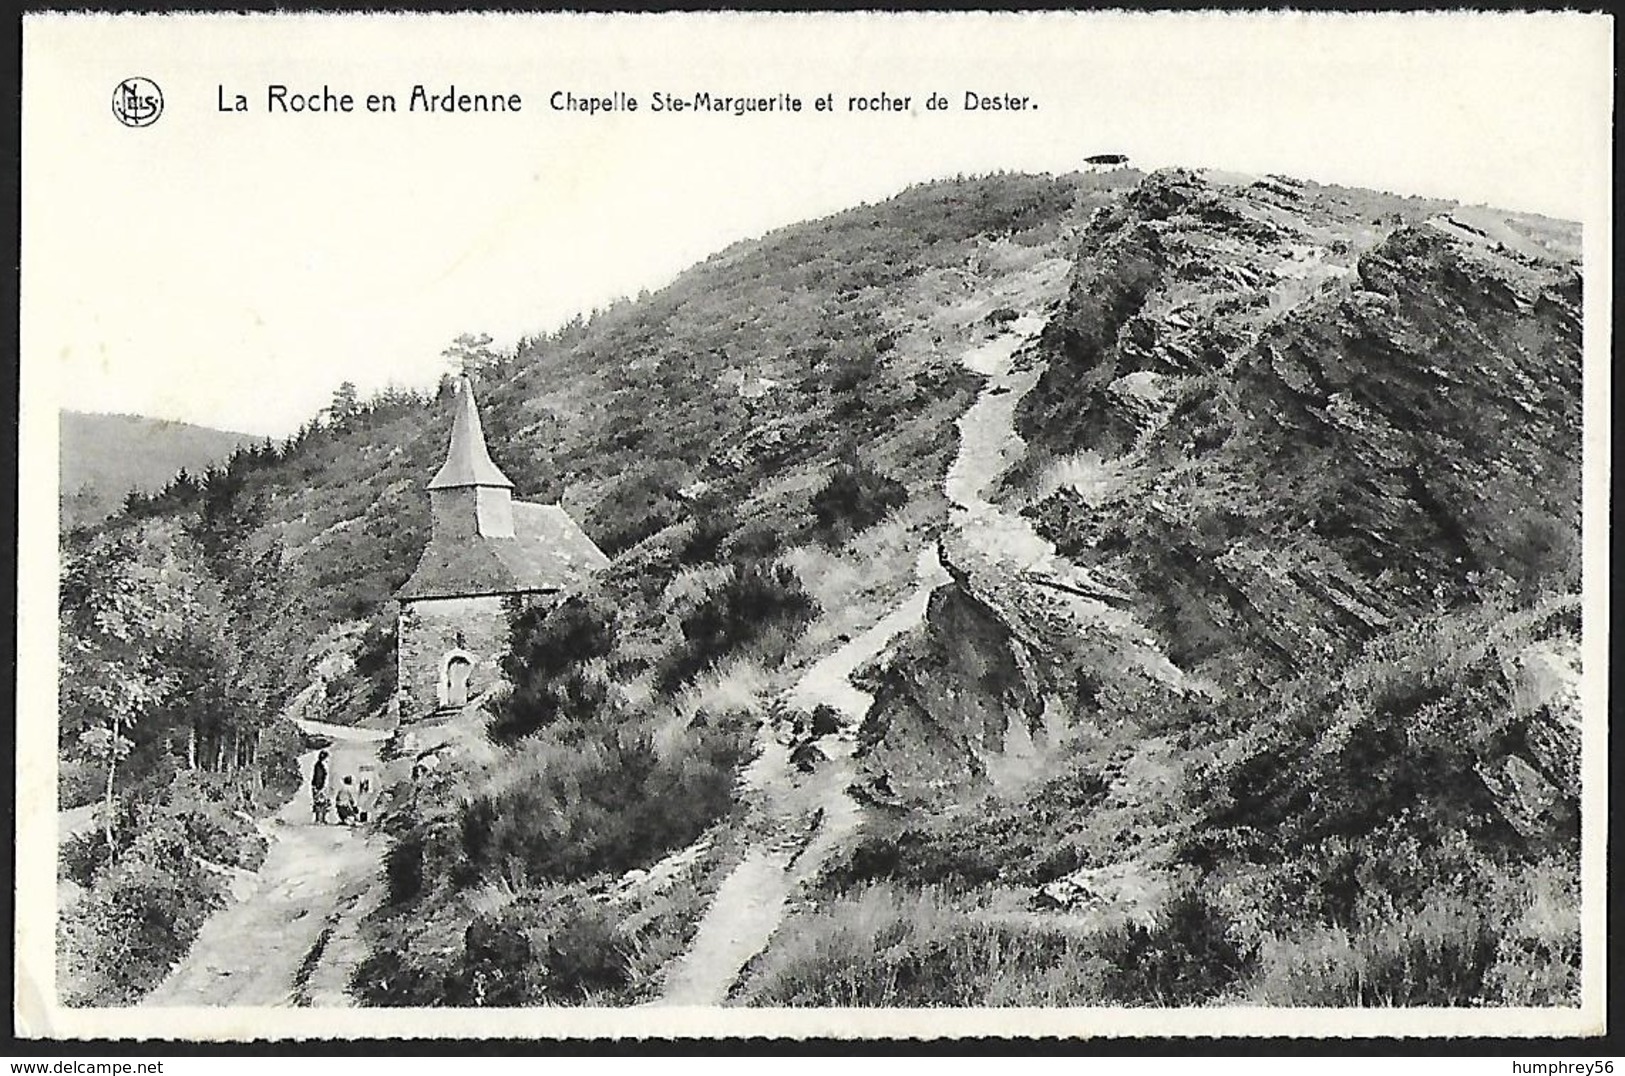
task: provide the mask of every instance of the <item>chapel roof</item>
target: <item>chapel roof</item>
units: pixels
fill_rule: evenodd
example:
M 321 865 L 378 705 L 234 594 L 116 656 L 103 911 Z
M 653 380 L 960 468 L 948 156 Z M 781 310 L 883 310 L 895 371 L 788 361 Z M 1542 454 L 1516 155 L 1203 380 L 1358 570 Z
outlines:
M 512 507 L 515 534 L 511 537 L 432 538 L 410 580 L 395 594 L 398 600 L 558 591 L 569 588 L 610 562 L 561 506 L 514 501 Z

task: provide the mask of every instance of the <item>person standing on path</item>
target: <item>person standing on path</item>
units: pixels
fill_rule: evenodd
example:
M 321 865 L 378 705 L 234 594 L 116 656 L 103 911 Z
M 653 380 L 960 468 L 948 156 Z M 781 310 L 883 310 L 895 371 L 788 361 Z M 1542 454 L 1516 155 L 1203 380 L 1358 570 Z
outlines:
M 312 771 L 311 783 L 313 816 L 316 824 L 325 824 L 330 804 L 327 789 L 329 775 L 327 761 L 330 753 L 324 749 L 319 752 Z

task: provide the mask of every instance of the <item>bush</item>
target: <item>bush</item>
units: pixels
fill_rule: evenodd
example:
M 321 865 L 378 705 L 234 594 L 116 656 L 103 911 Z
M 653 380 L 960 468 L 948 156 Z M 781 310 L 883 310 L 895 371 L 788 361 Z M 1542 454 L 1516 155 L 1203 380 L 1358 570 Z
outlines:
M 789 566 L 754 563 L 732 566 L 718 586 L 706 595 L 680 620 L 684 641 L 666 660 L 659 677 L 659 687 L 668 694 L 729 655 L 779 629 L 786 633 L 800 630 L 817 612 L 816 602 L 803 588 L 799 578 Z
M 698 511 L 691 530 L 678 549 L 678 558 L 684 564 L 694 566 L 715 562 L 720 557 L 724 544 L 732 534 L 736 525 L 730 515 L 719 506 L 708 506 L 710 510 Z
M 853 535 L 880 521 L 890 512 L 907 502 L 908 492 L 903 484 L 874 470 L 861 462 L 852 461 L 838 465 L 827 481 L 812 497 L 810 505 L 816 521 L 813 533 L 828 545 L 839 545 Z
M 62 924 L 59 940 L 64 1000 L 73 1005 L 131 1005 L 158 984 L 189 947 L 207 916 L 224 901 L 218 883 L 191 856 L 183 824 L 178 819 L 153 813 L 125 851 L 95 874 L 95 882 Z
M 423 892 L 425 840 L 421 833 L 410 833 L 390 845 L 385 857 L 385 870 L 390 902 L 397 904 L 409 904 L 417 899 Z
M 734 535 L 729 547 L 729 555 L 736 564 L 767 560 L 777 555 L 784 547 L 785 537 L 781 529 L 760 522 L 745 525 Z
M 498 742 L 512 742 L 561 719 L 589 721 L 606 701 L 608 686 L 602 674 L 582 667 L 608 656 L 615 643 L 614 613 L 585 597 L 573 597 L 556 606 L 532 608 L 512 618 L 508 653 L 500 660 L 503 673 L 512 686 L 509 693 L 494 703 L 489 735 Z
M 388 1007 L 427 1007 L 445 1004 L 449 961 L 438 954 L 403 952 L 388 948 L 375 948 L 356 967 L 349 982 L 352 990 L 366 1005 Z
M 366 1004 L 398 1006 L 450 1005 L 476 1007 L 505 1007 L 592 1003 L 596 997 L 624 990 L 631 983 L 633 946 L 614 910 L 585 895 L 579 886 L 534 889 L 503 901 L 501 908 L 477 913 L 464 930 L 461 947 L 451 953 L 421 953 L 392 945 L 377 947 L 352 975 L 352 988 Z
M 77 834 L 61 844 L 58 853 L 59 873 L 82 887 L 92 887 L 96 875 L 113 859 L 104 834 L 99 828 L 88 832 Z
M 564 905 L 556 918 L 542 954 L 543 988 L 548 995 L 570 1001 L 584 1001 L 595 995 L 624 988 L 629 982 L 632 948 L 622 932 L 619 919 L 612 909 L 592 900 L 578 900 Z
M 1000 873 L 996 852 L 969 841 L 946 839 L 923 828 L 909 827 L 892 834 L 864 834 L 846 861 L 827 870 L 821 885 L 833 892 L 852 890 L 876 881 L 901 880 L 917 885 L 938 887 L 946 892 L 981 886 L 998 880 Z
M 957 906 L 939 889 L 910 892 L 883 885 L 863 889 L 803 915 L 778 932 L 741 987 L 739 1000 L 754 1005 L 841 1007 L 896 1006 L 1047 1006 L 1101 1004 L 1102 963 L 1083 936 L 1040 923 L 995 919 Z
M 1151 925 L 1132 923 L 1103 933 L 1095 942 L 1106 966 L 1104 989 L 1117 1001 L 1127 1004 L 1193 1005 L 1213 1000 L 1244 978 L 1254 967 L 1256 955 L 1232 941 L 1225 918 L 1206 901 L 1198 887 L 1186 885 L 1173 891 Z
M 737 771 L 747 752 L 754 726 L 741 720 L 692 724 L 682 735 L 657 742 L 651 727 L 626 715 L 617 715 L 600 724 L 543 731 L 488 790 L 472 797 L 460 811 L 458 835 L 469 877 L 529 884 L 563 882 L 647 865 L 663 854 L 691 842 L 731 808 Z
M 58 810 L 66 810 L 76 808 L 96 801 L 105 794 L 106 764 L 100 760 L 65 757 L 59 758 L 58 775 Z
M 687 507 L 678 491 L 688 481 L 686 473 L 680 465 L 667 461 L 660 461 L 627 474 L 610 490 L 584 520 L 585 528 L 607 555 L 614 557 L 683 518 Z
M 162 810 L 180 822 L 189 849 L 194 855 L 215 863 L 248 870 L 257 869 L 269 848 L 252 820 L 242 812 L 251 802 L 249 790 L 226 775 L 197 771 L 186 771 L 179 774 L 165 791 Z
M 1457 896 L 1437 893 L 1421 911 L 1364 929 L 1322 928 L 1288 942 L 1279 942 L 1267 949 L 1254 994 L 1264 1004 L 1322 1006 L 1468 1006 L 1481 997 L 1487 974 L 1495 959 L 1498 944 L 1479 908 Z
M 276 719 L 260 729 L 255 750 L 254 765 L 257 771 L 259 804 L 262 809 L 275 809 L 285 804 L 302 788 L 303 779 L 298 758 L 306 748 L 300 728 L 290 720 Z

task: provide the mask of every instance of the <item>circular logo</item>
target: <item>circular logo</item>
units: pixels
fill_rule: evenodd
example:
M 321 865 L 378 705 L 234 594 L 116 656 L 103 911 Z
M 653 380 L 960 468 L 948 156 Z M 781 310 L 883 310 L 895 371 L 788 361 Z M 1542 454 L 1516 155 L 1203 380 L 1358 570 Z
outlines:
M 156 121 L 163 111 L 164 103 L 162 92 L 156 83 L 145 77 L 131 77 L 123 80 L 115 88 L 112 101 L 112 111 L 119 121 L 128 127 L 142 127 L 150 125 Z

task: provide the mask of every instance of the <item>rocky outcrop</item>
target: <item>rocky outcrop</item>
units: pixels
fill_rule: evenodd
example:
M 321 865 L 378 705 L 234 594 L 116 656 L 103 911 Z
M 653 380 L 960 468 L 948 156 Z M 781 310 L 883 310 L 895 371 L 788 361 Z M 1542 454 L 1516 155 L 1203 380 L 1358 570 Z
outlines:
M 1016 405 L 1017 427 L 1032 457 L 1018 472 L 1030 480 L 1047 460 L 1087 453 L 1110 479 L 1073 488 L 1065 482 L 1025 512 L 1058 553 L 1049 563 L 1086 584 L 1068 589 L 1037 571 L 1011 571 L 950 532 L 941 556 L 953 579 L 933 596 L 926 621 L 871 678 L 876 701 L 863 727 L 862 772 L 876 803 L 941 805 L 996 788 L 1000 761 L 1020 749 L 1040 768 L 1073 730 L 1126 713 L 1170 712 L 1187 687 L 1152 658 L 1245 700 L 1291 684 L 1336 715 L 1344 702 L 1327 684 L 1366 658 L 1369 644 L 1498 596 L 1506 608 L 1484 615 L 1490 625 L 1535 597 L 1577 586 L 1580 355 L 1578 269 L 1562 225 L 1476 211 L 1466 228 L 1442 204 L 1279 181 L 1226 184 L 1174 170 L 1151 176 L 1118 204 L 1097 212 L 1083 235 L 1069 295 L 1041 335 L 1038 384 Z M 1578 719 L 1568 687 L 1574 665 L 1514 633 L 1505 645 L 1521 657 L 1492 687 L 1507 740 L 1473 746 L 1461 795 L 1529 840 L 1567 839 L 1577 801 Z M 1265 753 L 1315 750 L 1284 729 Z M 1011 482 L 1001 512 L 1033 486 Z
M 1043 651 L 1025 618 L 964 570 L 953 567 L 944 559 L 953 581 L 931 594 L 923 627 L 906 637 L 881 668 L 865 670 L 862 683 L 875 699 L 859 730 L 860 783 L 875 802 L 929 802 L 987 785 L 989 755 L 1000 754 L 1015 722 L 1025 722 L 1029 738 L 1038 728 L 1049 683 L 1036 664 Z
M 1539 839 L 1571 828 L 1580 797 L 1580 737 L 1579 660 L 1578 643 L 1571 638 L 1548 639 L 1520 651 L 1506 663 L 1503 674 L 1510 683 L 1515 753 L 1481 766 L 1476 770 L 1506 821 L 1526 839 Z
M 1064 750 L 1071 731 L 1101 708 L 1102 696 L 1127 689 L 1149 703 L 1182 693 L 1179 687 L 1160 682 L 1159 656 L 1130 621 L 1115 620 L 1107 600 L 1127 597 L 1081 573 L 1065 573 L 1060 565 L 1046 572 L 1009 573 L 1007 564 L 979 552 L 965 535 L 950 535 L 939 545 L 939 557 L 951 580 L 932 593 L 923 624 L 860 677 L 875 699 L 859 731 L 860 789 L 874 803 L 917 806 L 957 801 L 1022 780 Z
M 1086 502 L 1064 486 L 1028 512 L 1059 550 L 1145 596 L 1139 610 L 1182 666 L 1211 666 L 1218 675 L 1285 676 L 1320 661 L 1345 659 L 1399 616 L 1478 601 L 1485 593 L 1577 587 L 1580 424 L 1580 277 L 1562 224 L 1475 209 L 1469 227 L 1445 204 L 1272 180 L 1243 186 L 1177 170 L 1154 174 L 1116 207 L 1097 212 L 1083 238 L 1070 294 L 1042 337 L 1046 372 L 1018 410 L 1019 431 L 1040 457 L 1094 451 L 1123 476 L 1113 489 Z

